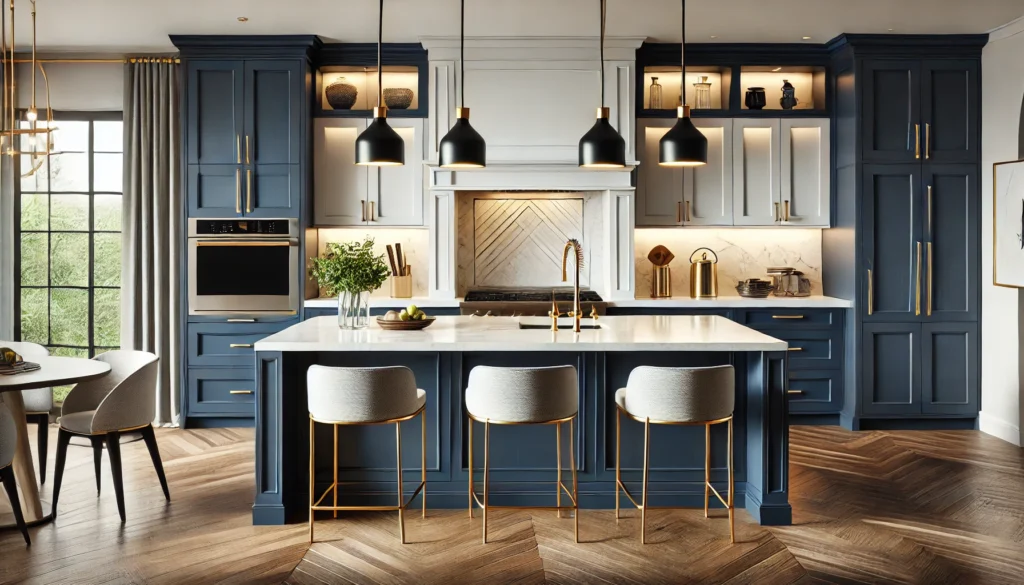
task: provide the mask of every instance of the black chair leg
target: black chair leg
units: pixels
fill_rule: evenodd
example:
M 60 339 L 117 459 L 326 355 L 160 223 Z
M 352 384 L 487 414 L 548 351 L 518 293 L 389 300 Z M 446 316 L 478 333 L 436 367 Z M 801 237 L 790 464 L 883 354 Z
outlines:
M 170 500 L 169 490 L 157 444 L 154 431 L 152 424 L 141 429 L 141 433 L 147 447 L 160 482 L 166 500 Z
M 117 431 L 109 431 L 106 436 L 107 448 L 110 460 L 118 509 L 122 524 L 126 521 L 123 484 L 122 467 L 119 439 L 121 434 Z
M 54 482 L 54 486 L 52 494 L 52 514 L 55 519 L 58 511 L 58 502 L 66 460 L 67 450 L 72 434 L 61 427 L 58 432 L 58 440 L 56 458 Z
M 94 463 L 95 479 L 97 491 L 97 496 L 99 496 L 101 492 L 101 463 L 103 446 L 104 440 L 103 436 L 96 435 L 98 436 L 91 436 L 90 439 L 93 450 Z
M 12 468 L 10 466 L 0 469 L 0 477 L 9 498 L 18 528 L 22 533 L 27 545 L 31 545 L 31 541 L 24 518 L 17 490 L 15 479 Z
M 48 441 L 49 413 L 38 413 L 28 416 L 30 422 L 34 422 L 37 426 L 37 441 L 39 468 L 40 483 L 45 485 L 47 467 Z

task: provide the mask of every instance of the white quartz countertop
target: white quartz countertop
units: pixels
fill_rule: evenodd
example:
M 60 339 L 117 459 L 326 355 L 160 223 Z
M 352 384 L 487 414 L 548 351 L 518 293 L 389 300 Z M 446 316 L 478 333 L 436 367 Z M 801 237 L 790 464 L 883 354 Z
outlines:
M 418 331 L 385 331 L 371 318 L 369 328 L 361 330 L 343 330 L 338 327 L 336 317 L 324 316 L 306 320 L 255 343 L 256 351 L 480 351 L 748 351 L 786 351 L 787 343 L 719 316 L 619 316 L 601 317 L 596 323 L 600 327 L 573 333 L 570 319 L 560 319 L 560 331 L 554 333 L 548 329 L 520 329 L 520 322 L 542 326 L 551 324 L 548 318 L 441 316 L 428 328 Z M 585 318 L 584 325 L 594 325 L 594 320 Z
M 711 299 L 693 299 L 688 296 L 675 296 L 667 298 L 644 298 L 608 301 L 609 307 L 638 308 L 704 308 L 708 309 L 721 308 L 850 308 L 853 302 L 837 298 L 819 295 L 804 297 L 778 297 L 772 296 L 762 299 L 743 298 L 734 294 Z M 413 304 L 425 309 L 444 307 L 457 308 L 462 299 L 438 299 L 423 297 L 400 299 L 388 297 L 370 297 L 370 307 L 402 307 Z M 304 307 L 337 308 L 337 300 L 333 298 L 318 298 L 304 300 Z
M 390 308 L 403 307 L 414 304 L 422 308 L 453 307 L 457 308 L 462 300 L 461 298 L 449 299 L 434 299 L 427 297 L 397 298 L 386 297 L 371 297 L 369 303 L 371 307 L 386 307 Z M 317 298 L 313 299 L 306 299 L 303 303 L 304 307 L 313 308 L 337 308 L 338 304 L 337 298 Z

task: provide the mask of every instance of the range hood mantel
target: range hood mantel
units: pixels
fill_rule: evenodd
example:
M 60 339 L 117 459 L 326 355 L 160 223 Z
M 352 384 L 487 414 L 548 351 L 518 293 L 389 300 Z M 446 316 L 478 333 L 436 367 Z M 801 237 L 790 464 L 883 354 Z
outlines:
M 511 190 L 534 191 L 631 191 L 635 189 L 631 183 L 631 173 L 635 165 L 613 170 L 598 170 L 582 168 L 574 164 L 550 163 L 521 163 L 489 164 L 486 168 L 466 170 L 440 168 L 436 163 L 426 163 L 429 179 L 429 190 L 434 191 L 496 191 Z

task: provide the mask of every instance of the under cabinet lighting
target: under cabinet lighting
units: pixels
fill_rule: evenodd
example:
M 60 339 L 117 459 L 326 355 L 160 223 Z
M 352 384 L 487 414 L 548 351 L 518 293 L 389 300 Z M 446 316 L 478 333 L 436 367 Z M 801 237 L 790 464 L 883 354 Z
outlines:
M 243 23 L 248 21 L 250 19 L 247 17 L 243 16 L 239 16 L 238 18 L 237 16 L 237 21 Z

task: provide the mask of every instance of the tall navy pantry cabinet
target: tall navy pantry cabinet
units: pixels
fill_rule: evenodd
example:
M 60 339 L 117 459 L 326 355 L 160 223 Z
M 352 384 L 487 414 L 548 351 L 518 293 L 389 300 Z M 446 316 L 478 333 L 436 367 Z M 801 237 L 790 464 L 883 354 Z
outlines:
M 312 59 L 322 42 L 314 35 L 258 36 L 170 36 L 182 55 L 182 174 L 185 179 L 186 201 L 182 214 L 186 218 L 296 218 L 303 229 L 312 225 L 311 160 Z M 188 306 L 182 307 L 182 424 L 186 426 L 252 426 L 255 414 L 255 359 L 253 342 L 297 322 L 300 314 L 236 318 L 188 315 Z M 188 267 L 182 265 L 182 297 L 187 304 Z M 307 257 L 304 238 L 300 243 L 300 258 Z M 294 275 L 301 289 L 304 280 L 302 273 Z M 183 241 L 182 257 L 189 257 Z
M 848 390 L 842 414 L 843 425 L 853 428 L 962 428 L 975 426 L 980 404 L 980 133 L 981 51 L 988 36 L 897 36 L 845 35 L 832 42 L 836 90 L 836 227 L 822 232 L 825 293 L 854 300 L 846 340 L 847 363 L 857 364 L 846 372 Z

